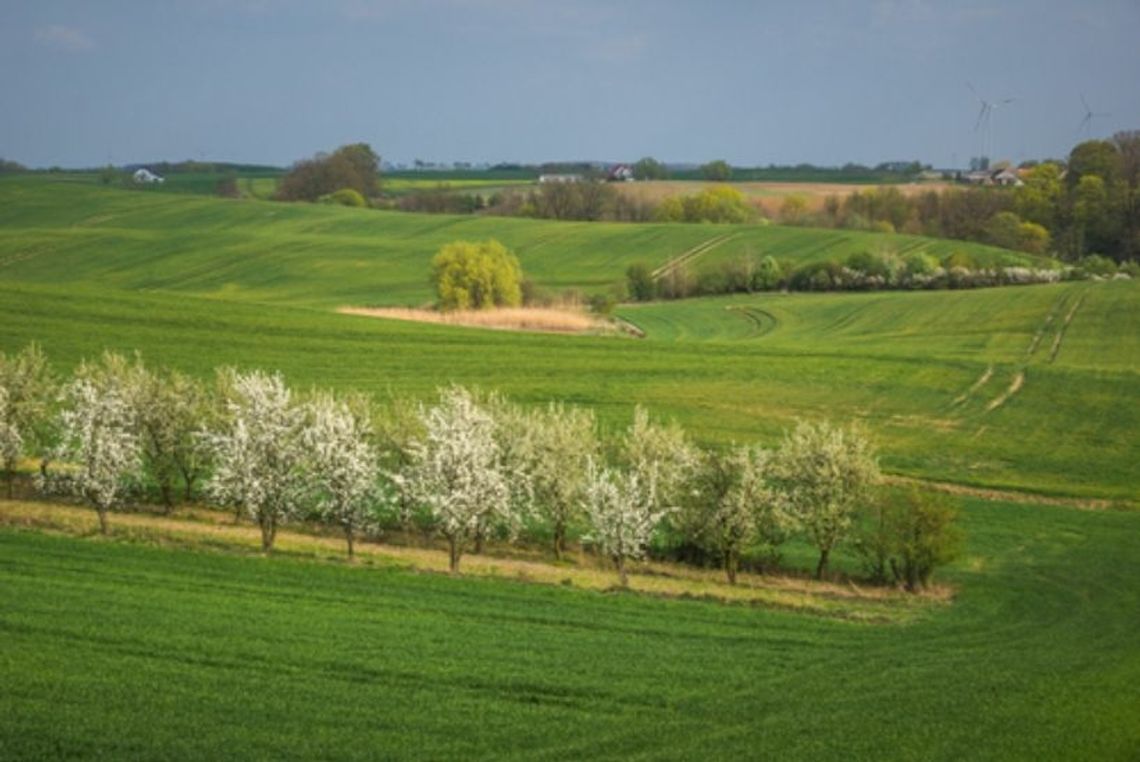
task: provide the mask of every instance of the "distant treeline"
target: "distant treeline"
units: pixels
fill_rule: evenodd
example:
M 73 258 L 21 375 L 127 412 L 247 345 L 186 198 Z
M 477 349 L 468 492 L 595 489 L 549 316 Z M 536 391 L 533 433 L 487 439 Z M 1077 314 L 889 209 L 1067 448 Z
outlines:
M 1140 131 L 1119 132 L 1110 140 L 1089 140 L 1074 147 L 1066 162 L 1041 163 L 1022 173 L 1022 185 L 1011 189 L 994 188 L 962 189 L 906 195 L 891 186 L 827 199 L 821 212 L 810 214 L 801 209 L 797 220 L 793 210 L 782 210 L 782 222 L 816 226 L 892 230 L 935 237 L 976 241 L 1005 248 L 1041 254 L 1050 253 L 1072 263 L 1094 253 L 1122 262 L 1140 258 Z
M 282 168 L 276 166 L 225 162 L 211 162 L 186 160 L 179 162 L 171 162 L 137 163 L 126 165 L 122 169 L 132 172 L 143 167 L 159 175 L 178 174 L 219 174 L 232 173 L 267 174 L 285 172 Z

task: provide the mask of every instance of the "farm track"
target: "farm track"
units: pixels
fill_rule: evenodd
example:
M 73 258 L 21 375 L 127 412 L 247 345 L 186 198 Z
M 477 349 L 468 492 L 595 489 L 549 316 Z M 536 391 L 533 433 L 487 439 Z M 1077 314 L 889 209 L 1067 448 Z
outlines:
M 994 371 L 993 365 L 989 365 L 980 377 L 962 394 L 953 400 L 952 406 L 957 406 L 966 402 L 969 398 L 983 387 L 993 377 Z
M 779 320 L 769 312 L 758 308 L 743 306 L 730 306 L 725 310 L 739 315 L 754 326 L 754 332 L 747 338 L 756 338 L 769 334 L 781 326 Z
M 984 412 L 989 413 L 1002 407 L 1023 388 L 1027 377 L 1027 370 L 1041 346 L 1043 339 L 1057 319 L 1069 299 L 1070 292 L 1064 292 L 1055 301 L 1031 339 L 1022 361 L 1016 369 L 1006 390 L 990 401 L 986 406 Z M 1052 342 L 1048 362 L 1053 362 L 1060 348 L 1064 332 L 1084 297 L 1082 293 L 1060 325 Z M 984 427 L 975 435 L 980 436 Z
M 721 235 L 708 240 L 680 254 L 649 273 L 652 279 L 658 280 L 700 257 L 739 235 L 730 233 Z
M 1061 348 L 1064 335 L 1078 310 L 1081 306 L 1085 298 L 1086 293 L 1081 293 L 1065 317 L 1055 337 L 1050 351 L 1049 362 L 1050 364 L 1054 363 Z

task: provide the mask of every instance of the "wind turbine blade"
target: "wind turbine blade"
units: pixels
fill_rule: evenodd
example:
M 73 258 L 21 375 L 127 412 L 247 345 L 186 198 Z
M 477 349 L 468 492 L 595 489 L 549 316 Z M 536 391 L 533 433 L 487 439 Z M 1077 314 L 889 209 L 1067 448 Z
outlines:
M 1091 109 L 1088 104 L 1082 92 L 1080 95 L 1080 99 L 1087 113 L 1091 113 Z
M 974 131 L 977 131 L 981 126 L 988 112 L 988 104 L 983 103 L 980 110 L 975 124 Z

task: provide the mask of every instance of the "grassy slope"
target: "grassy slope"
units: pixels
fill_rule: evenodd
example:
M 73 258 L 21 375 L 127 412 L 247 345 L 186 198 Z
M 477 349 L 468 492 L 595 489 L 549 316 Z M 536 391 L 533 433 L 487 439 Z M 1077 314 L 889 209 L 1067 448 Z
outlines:
M 1081 495 L 1135 498 L 1140 317 L 1135 283 L 1087 284 L 959 292 L 740 297 L 628 308 L 622 313 L 650 331 L 646 342 L 490 334 L 328 315 L 327 307 L 343 303 L 417 301 L 428 297 L 423 275 L 434 248 L 448 239 L 496 236 L 518 249 L 526 267 L 541 282 L 552 286 L 607 284 L 634 258 L 660 262 L 723 230 L 707 226 L 573 224 L 486 218 L 421 216 L 123 191 L 63 180 L 17 178 L 0 181 L 1 348 L 14 349 L 37 339 L 65 366 L 104 349 L 142 350 L 149 360 L 203 373 L 224 362 L 282 369 L 293 381 L 425 395 L 447 380 L 480 384 L 532 401 L 557 397 L 595 406 L 610 424 L 626 420 L 634 400 L 674 416 L 707 442 L 759 438 L 770 443 L 797 417 L 863 418 L 879 439 L 887 468 L 929 478 Z M 734 247 L 763 243 L 777 254 L 809 259 L 870 245 L 876 238 L 840 231 L 745 227 L 709 257 L 733 255 Z M 1025 385 L 1008 402 L 988 410 L 1022 373 Z M 960 405 L 954 402 L 992 367 L 992 378 Z M 933 249 L 962 244 L 914 239 Z M 1065 336 L 1055 359 L 1051 347 L 1063 327 Z M 974 246 L 979 257 L 1009 254 Z M 1064 319 L 1081 302 L 1070 327 Z M 902 248 L 915 240 L 891 237 Z
M 761 439 L 772 445 L 796 417 L 862 418 L 877 437 L 888 469 L 935 479 L 1089 496 L 1136 497 L 1138 358 L 1137 283 L 1108 283 L 949 293 L 771 296 L 630 308 L 626 313 L 651 331 L 647 340 L 564 337 L 459 329 L 169 295 L 116 293 L 100 289 L 0 285 L 0 348 L 15 349 L 37 339 L 64 367 L 106 348 L 129 352 L 139 348 L 148 360 L 202 374 L 221 364 L 280 369 L 295 383 L 423 395 L 450 381 L 482 385 L 532 403 L 555 398 L 593 406 L 610 426 L 627 421 L 634 401 L 674 417 L 705 441 Z M 1032 357 L 1024 351 L 1056 303 L 1077 298 L 1086 295 L 1054 363 L 1047 361 L 1053 334 L 1046 333 Z M 779 318 L 779 328 L 751 341 L 742 337 L 755 324 L 726 305 L 759 308 Z M 1024 365 L 1027 376 L 1022 390 L 999 409 L 985 410 Z M 993 378 L 963 404 L 952 404 L 992 365 Z M 995 315 L 984 331 L 976 327 L 979 312 Z M 1083 328 L 1113 324 L 1118 333 Z M 914 329 L 897 327 L 904 317 Z
M 887 759 L 1131 759 L 1140 744 L 1140 703 L 1128 700 L 1140 676 L 1137 532 L 1140 514 L 1091 514 L 1067 509 L 967 501 L 968 556 L 945 576 L 963 589 L 957 602 L 911 625 L 866 625 L 780 612 L 440 576 L 152 548 L 0 530 L 0 635 L 0 757 L 80 756 L 121 758 L 316 757 L 676 758 Z
M 982 262 L 1025 257 L 974 244 L 840 231 L 751 227 L 574 223 L 480 217 L 423 216 L 309 205 L 223 200 L 179 194 L 109 189 L 65 178 L 0 178 L 0 274 L 7 278 L 44 283 L 84 282 L 125 289 L 167 290 L 240 300 L 326 306 L 347 304 L 417 304 L 432 298 L 427 281 L 430 259 L 442 244 L 458 239 L 498 238 L 519 254 L 525 272 L 542 285 L 556 289 L 575 287 L 598 290 L 622 279 L 625 268 L 637 260 L 657 265 L 727 231 L 739 236 L 707 256 L 730 256 L 745 250 L 805 260 L 849 253 L 889 242 L 900 248 L 923 247 L 940 254 L 960 248 L 974 252 Z

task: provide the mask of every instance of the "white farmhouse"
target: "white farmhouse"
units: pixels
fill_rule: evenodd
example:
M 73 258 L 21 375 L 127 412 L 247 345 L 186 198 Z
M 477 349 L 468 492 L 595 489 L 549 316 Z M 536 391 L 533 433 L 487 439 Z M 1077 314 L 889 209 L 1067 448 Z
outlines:
M 133 175 L 133 182 L 141 184 L 160 184 L 164 182 L 164 178 L 151 172 L 151 171 L 145 168 L 139 168 Z

